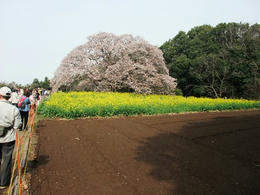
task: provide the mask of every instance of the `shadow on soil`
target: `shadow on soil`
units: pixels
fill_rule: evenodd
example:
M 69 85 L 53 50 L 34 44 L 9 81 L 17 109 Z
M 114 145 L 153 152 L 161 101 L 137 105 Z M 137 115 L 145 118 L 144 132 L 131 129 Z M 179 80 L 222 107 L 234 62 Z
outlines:
M 254 115 L 246 116 L 238 116 L 216 117 L 206 121 L 201 120 L 197 122 L 191 122 L 186 125 L 176 129 L 173 121 L 172 127 L 162 130 L 163 127 L 154 127 L 162 132 L 156 136 L 148 138 L 141 143 L 137 150 L 137 155 L 136 160 L 152 165 L 152 169 L 150 174 L 154 179 L 165 182 L 170 183 L 172 187 L 170 194 L 244 194 L 260 194 L 260 169 L 255 165 L 260 162 L 260 148 L 259 144 L 260 136 L 260 117 L 259 112 Z
M 49 161 L 49 156 L 47 155 L 41 155 L 39 156 L 34 160 L 30 162 L 32 170 L 33 169 L 37 169 L 39 166 L 47 164 Z

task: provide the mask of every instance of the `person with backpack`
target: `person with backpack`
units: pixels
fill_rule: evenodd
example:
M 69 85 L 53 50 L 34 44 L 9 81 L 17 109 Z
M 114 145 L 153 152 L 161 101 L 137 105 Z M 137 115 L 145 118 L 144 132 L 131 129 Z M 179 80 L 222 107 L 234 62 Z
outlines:
M 8 100 L 11 96 L 11 92 L 10 88 L 6 87 L 2 87 L 1 89 L 0 87 L 0 159 L 1 163 L 0 182 L 0 190 L 7 188 L 10 183 L 11 175 L 12 156 L 15 145 L 16 135 L 16 131 L 21 125 L 21 117 L 18 108 L 11 104 Z
M 28 90 L 24 90 L 24 94 L 20 97 L 20 99 L 18 103 L 18 106 L 20 113 L 22 121 L 22 125 L 21 130 L 26 130 L 27 128 L 27 124 L 29 115 L 30 105 L 31 103 L 29 99 L 30 93 Z

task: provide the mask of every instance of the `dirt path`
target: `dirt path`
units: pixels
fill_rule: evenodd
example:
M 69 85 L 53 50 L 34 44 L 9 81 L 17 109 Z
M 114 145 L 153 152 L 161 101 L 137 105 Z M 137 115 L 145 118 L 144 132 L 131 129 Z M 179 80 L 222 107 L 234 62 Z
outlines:
M 260 194 L 260 111 L 252 111 L 208 113 L 184 114 L 144 117 L 136 117 L 104 119 L 66 120 L 47 120 L 41 121 L 37 130 L 40 134 L 39 143 L 39 153 L 38 162 L 33 171 L 32 195 L 46 195 L 50 194 L 57 195 L 71 194 L 105 195 L 109 194 L 118 195 L 127 195 L 178 194 L 192 194 L 249 195 Z

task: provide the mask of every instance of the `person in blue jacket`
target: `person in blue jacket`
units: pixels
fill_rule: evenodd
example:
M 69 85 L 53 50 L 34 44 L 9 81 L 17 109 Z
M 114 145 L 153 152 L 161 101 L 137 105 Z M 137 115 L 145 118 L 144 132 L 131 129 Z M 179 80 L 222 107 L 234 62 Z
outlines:
M 26 130 L 27 128 L 27 124 L 29 115 L 30 105 L 31 103 L 29 99 L 30 93 L 28 90 L 25 90 L 23 95 L 21 96 L 19 101 L 18 106 L 20 113 L 22 121 L 22 125 L 21 130 Z

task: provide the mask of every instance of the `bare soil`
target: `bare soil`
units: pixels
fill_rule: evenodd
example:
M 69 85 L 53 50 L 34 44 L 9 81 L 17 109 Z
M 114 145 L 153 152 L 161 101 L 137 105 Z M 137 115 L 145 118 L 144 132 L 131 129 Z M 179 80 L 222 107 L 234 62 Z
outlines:
M 255 195 L 260 194 L 260 110 L 253 111 L 215 112 L 150 116 L 70 120 L 41 120 L 37 132 L 39 133 L 38 154 L 37 162 L 32 171 L 32 179 L 31 194 L 36 195 L 62 195 L 66 194 L 75 195 L 87 194 L 92 195 L 130 195 L 177 194 L 212 195 L 216 194 L 223 195 Z

